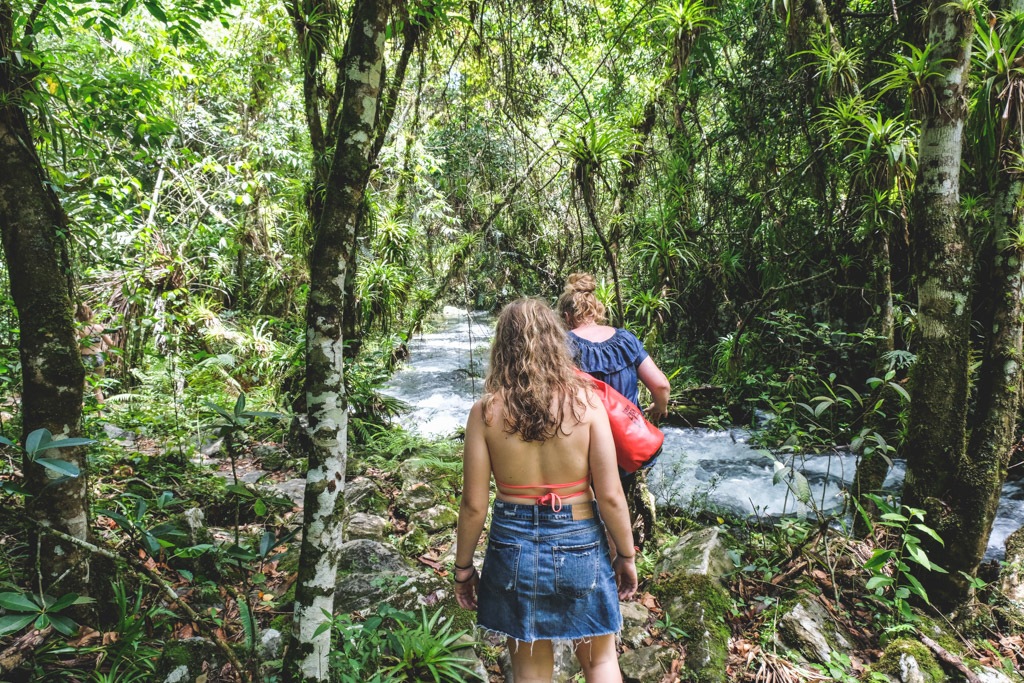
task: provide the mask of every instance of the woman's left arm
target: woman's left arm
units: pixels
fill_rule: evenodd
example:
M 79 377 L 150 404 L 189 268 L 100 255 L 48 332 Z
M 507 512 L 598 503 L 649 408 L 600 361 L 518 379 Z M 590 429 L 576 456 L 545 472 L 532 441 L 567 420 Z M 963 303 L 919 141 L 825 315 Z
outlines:
M 484 423 L 481 403 L 477 402 L 472 408 L 466 425 L 463 464 L 463 485 L 457 531 L 457 548 L 455 558 L 455 592 L 458 603 L 465 609 L 476 609 L 476 589 L 479 578 L 473 562 L 474 553 L 482 532 L 487 512 L 491 471 L 490 460 L 484 435 Z
M 637 370 L 638 379 L 650 390 L 654 403 L 647 410 L 648 417 L 655 422 L 668 415 L 668 403 L 670 395 L 670 386 L 669 381 L 665 375 L 658 367 L 649 355 L 640 365 Z

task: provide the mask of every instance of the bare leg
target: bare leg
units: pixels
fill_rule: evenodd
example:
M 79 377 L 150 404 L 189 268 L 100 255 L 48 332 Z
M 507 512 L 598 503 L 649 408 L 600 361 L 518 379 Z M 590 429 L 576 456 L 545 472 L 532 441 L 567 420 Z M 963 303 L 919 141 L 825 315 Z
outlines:
M 552 640 L 539 640 L 532 643 L 519 642 L 509 637 L 507 643 L 510 655 L 515 683 L 551 683 L 553 675 L 554 663 Z
M 575 642 L 575 652 L 583 671 L 587 683 L 622 683 L 621 673 L 618 664 L 618 654 L 616 648 L 614 635 L 605 635 Z

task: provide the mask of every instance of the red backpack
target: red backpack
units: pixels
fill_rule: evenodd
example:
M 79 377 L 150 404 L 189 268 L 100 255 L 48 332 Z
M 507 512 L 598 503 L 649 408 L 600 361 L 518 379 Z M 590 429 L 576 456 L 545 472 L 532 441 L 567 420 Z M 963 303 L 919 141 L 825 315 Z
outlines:
M 607 412 L 610 424 L 617 457 L 618 466 L 627 473 L 633 473 L 654 456 L 663 445 L 664 435 L 658 427 L 648 421 L 641 410 L 619 392 L 604 382 L 584 372 L 577 370 L 579 374 L 591 381 L 594 390 Z

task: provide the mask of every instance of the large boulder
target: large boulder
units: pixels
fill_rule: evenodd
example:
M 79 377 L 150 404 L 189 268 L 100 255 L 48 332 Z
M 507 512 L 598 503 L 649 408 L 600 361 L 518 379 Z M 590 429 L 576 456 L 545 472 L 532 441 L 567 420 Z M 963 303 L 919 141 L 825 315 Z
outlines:
M 410 516 L 410 521 L 413 521 L 424 528 L 428 533 L 436 533 L 456 526 L 458 519 L 458 513 L 453 509 L 445 505 L 437 505 Z
M 621 602 L 620 606 L 623 619 L 623 626 L 621 637 L 623 643 L 634 649 L 640 647 L 646 638 L 650 636 L 650 631 L 647 626 L 651 615 L 650 611 L 638 602 Z
M 712 527 L 688 532 L 663 552 L 657 571 L 664 579 L 657 582 L 654 590 L 671 622 L 687 634 L 684 679 L 706 683 L 725 683 L 730 631 L 725 621 L 730 605 L 730 598 L 724 586 L 724 575 L 734 568 L 718 529 Z
M 451 581 L 438 576 L 432 572 L 422 570 L 409 564 L 396 549 L 389 545 L 367 539 L 360 539 L 344 543 L 339 549 L 339 568 L 336 586 L 335 609 L 340 612 L 349 612 L 366 609 L 384 601 L 400 609 L 417 609 L 421 605 L 434 605 L 451 595 Z
M 357 477 L 346 483 L 344 493 L 347 509 L 356 512 L 363 512 L 380 514 L 386 512 L 388 505 L 388 501 L 381 491 L 377 483 L 367 477 Z
M 824 607 L 816 599 L 805 597 L 783 609 L 778 623 L 778 635 L 785 647 L 796 652 L 808 661 L 823 664 L 827 663 L 833 651 L 849 653 L 853 646 L 837 627 Z
M 666 674 L 671 670 L 672 662 L 678 658 L 678 653 L 673 649 L 659 645 L 652 645 L 623 653 L 619 660 L 620 669 L 625 683 L 646 683 L 662 680 Z
M 399 493 L 396 500 L 396 507 L 407 512 L 423 510 L 430 508 L 437 504 L 439 497 L 438 493 L 431 487 L 425 484 L 420 483 L 416 483 Z
M 376 515 L 359 512 L 357 512 L 348 519 L 345 528 L 345 538 L 352 540 L 359 539 L 364 539 L 379 540 L 383 538 L 388 526 L 388 520 Z

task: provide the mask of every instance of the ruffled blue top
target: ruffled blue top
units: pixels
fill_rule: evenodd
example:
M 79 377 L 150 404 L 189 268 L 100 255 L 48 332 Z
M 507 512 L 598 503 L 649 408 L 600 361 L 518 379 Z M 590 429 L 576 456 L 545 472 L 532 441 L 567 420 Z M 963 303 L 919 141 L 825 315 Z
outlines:
M 593 342 L 582 338 L 570 331 L 569 336 L 570 347 L 577 365 L 580 369 L 605 382 L 618 391 L 640 408 L 637 369 L 649 355 L 645 350 L 641 341 L 629 331 L 618 328 L 613 336 L 603 342 Z

